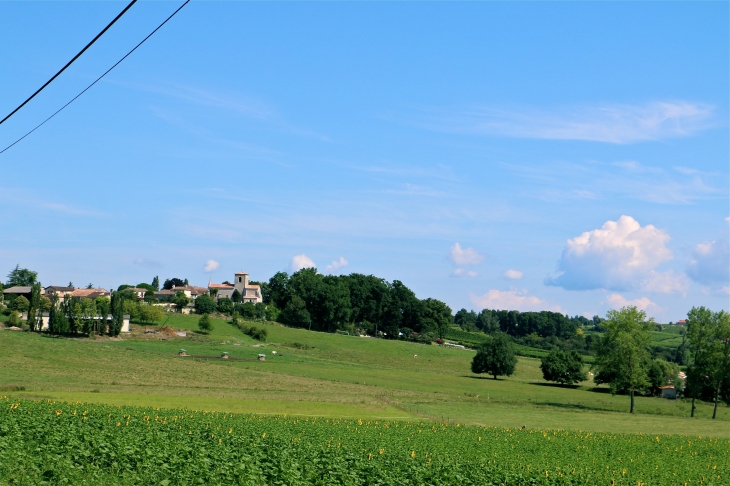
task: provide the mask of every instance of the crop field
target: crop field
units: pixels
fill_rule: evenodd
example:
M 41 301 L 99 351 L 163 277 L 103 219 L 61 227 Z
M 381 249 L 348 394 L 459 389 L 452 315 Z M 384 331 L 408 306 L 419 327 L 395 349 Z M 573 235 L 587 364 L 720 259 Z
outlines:
M 712 437 L 635 435 L 468 426 L 457 424 L 274 416 L 268 417 L 209 412 L 20 400 L 3 396 L 0 402 L 0 480 L 20 484 L 252 484 L 334 484 L 482 484 L 566 484 L 690 484 L 721 485 L 730 482 L 730 440 Z

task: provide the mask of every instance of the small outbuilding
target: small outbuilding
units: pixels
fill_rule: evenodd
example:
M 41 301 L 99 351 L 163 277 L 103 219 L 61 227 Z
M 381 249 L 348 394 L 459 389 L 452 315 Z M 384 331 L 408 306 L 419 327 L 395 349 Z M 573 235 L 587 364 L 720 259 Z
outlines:
M 661 397 L 663 398 L 672 399 L 676 399 L 677 397 L 677 393 L 675 387 L 670 385 L 671 386 L 666 386 L 660 387 L 661 393 Z

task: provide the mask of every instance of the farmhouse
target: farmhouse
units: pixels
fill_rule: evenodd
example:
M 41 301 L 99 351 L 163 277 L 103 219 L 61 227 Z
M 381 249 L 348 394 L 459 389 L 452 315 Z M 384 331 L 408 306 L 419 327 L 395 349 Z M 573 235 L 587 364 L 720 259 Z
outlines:
M 94 300 L 98 297 L 110 297 L 111 293 L 103 288 L 93 288 L 89 289 L 75 289 L 66 296 L 73 297 L 86 298 Z
M 249 274 L 242 271 L 234 273 L 234 285 L 224 284 L 213 284 L 211 278 L 208 287 L 210 293 L 216 301 L 221 298 L 228 298 L 233 300 L 233 294 L 237 290 L 242 302 L 261 303 L 263 300 L 261 290 L 259 285 L 255 285 L 249 284 Z
M 23 296 L 30 300 L 32 290 L 32 286 L 16 286 L 3 290 L 3 294 L 6 296 L 15 296 L 13 297 Z
M 154 294 L 157 299 L 161 301 L 167 301 L 172 299 L 178 292 L 182 292 L 186 297 L 194 300 L 201 295 L 208 294 L 208 288 L 187 285 L 178 287 L 174 286 L 169 290 L 162 289 L 164 290 L 155 291 Z
M 44 288 L 43 293 L 44 295 L 49 297 L 53 295 L 56 295 L 62 299 L 67 295 L 74 291 L 74 287 L 60 286 L 49 286 Z
M 672 399 L 676 399 L 677 398 L 677 394 L 676 390 L 674 386 L 662 386 L 664 387 L 660 387 L 661 393 L 662 398 Z

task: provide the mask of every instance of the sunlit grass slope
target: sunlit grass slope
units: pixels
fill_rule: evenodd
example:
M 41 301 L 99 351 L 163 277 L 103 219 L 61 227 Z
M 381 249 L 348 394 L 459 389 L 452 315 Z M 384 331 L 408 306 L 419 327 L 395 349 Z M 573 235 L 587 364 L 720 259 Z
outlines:
M 722 406 L 717 421 L 710 420 L 711 405 L 700 403 L 696 419 L 689 420 L 689 403 L 639 396 L 636 416 L 628 415 L 628 397 L 613 395 L 588 383 L 572 388 L 554 386 L 542 380 L 538 359 L 520 358 L 515 376 L 498 380 L 471 374 L 469 365 L 474 352 L 434 346 L 313 332 L 271 324 L 251 323 L 268 329 L 268 342 L 260 344 L 223 320 L 214 319 L 214 329 L 208 336 L 195 333 L 197 317 L 172 315 L 165 324 L 188 332 L 188 337 L 161 340 L 159 335 L 143 334 L 143 327 L 135 326 L 133 335 L 118 339 L 62 339 L 28 333 L 0 332 L 0 385 L 16 396 L 109 403 L 252 413 L 282 413 L 334 417 L 438 419 L 453 422 L 512 427 L 577 429 L 614 432 L 679 433 L 730 437 L 730 410 Z M 181 348 L 190 355 L 214 358 L 177 357 Z M 256 360 L 259 353 L 267 354 L 265 362 Z M 232 359 L 218 360 L 225 351 Z M 25 391 L 11 391 L 22 386 Z

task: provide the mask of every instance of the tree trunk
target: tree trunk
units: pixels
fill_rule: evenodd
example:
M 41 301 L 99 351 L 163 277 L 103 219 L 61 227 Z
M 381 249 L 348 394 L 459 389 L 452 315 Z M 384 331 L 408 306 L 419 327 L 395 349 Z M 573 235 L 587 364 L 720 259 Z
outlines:
M 497 376 L 495 373 L 493 376 L 494 381 L 495 380 L 497 380 Z
M 695 397 L 692 397 L 691 408 L 691 418 L 694 418 L 695 414 Z
M 631 390 L 630 393 L 630 413 L 633 414 L 635 409 L 634 394 L 634 390 Z
M 721 383 L 721 380 L 718 380 L 718 382 L 715 394 L 714 401 L 714 407 L 712 419 L 716 419 L 716 415 L 718 406 L 718 400 Z

